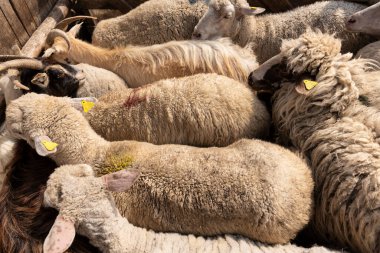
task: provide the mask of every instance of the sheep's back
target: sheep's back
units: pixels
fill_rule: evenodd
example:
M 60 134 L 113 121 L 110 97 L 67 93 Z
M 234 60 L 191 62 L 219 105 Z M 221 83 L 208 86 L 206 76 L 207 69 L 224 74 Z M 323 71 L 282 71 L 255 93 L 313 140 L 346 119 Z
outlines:
M 81 63 L 76 65 L 77 68 L 83 71 L 86 78 L 84 84 L 80 86 L 77 92 L 77 97 L 87 97 L 91 96 L 95 97 L 99 97 L 111 91 L 119 91 L 126 90 L 127 86 L 124 80 L 116 74 L 110 71 L 104 69 Z
M 99 22 L 94 31 L 92 40 L 95 45 L 110 48 L 129 45 L 148 45 L 159 44 L 173 40 L 183 40 L 190 39 L 194 28 L 198 21 L 206 10 L 207 6 L 201 2 L 193 5 L 189 4 L 188 0 L 151 0 L 142 4 L 125 15 Z
M 368 45 L 367 45 L 358 51 L 355 56 L 357 58 L 366 58 L 376 60 L 380 66 L 380 41 L 376 41 L 378 42 L 374 42 Z
M 151 229 L 155 231 L 189 233 L 208 236 L 223 234 L 239 234 L 255 240 L 271 243 L 285 243 L 295 236 L 298 231 L 308 222 L 311 212 L 313 184 L 310 171 L 304 162 L 293 153 L 277 145 L 257 140 L 250 140 L 244 139 L 224 148 L 214 148 L 202 149 L 181 145 L 165 145 L 155 146 L 139 143 L 135 145 L 146 146 L 146 152 L 144 157 L 139 157 L 141 146 L 137 155 L 133 157 L 133 148 L 127 151 L 118 144 L 120 150 L 131 155 L 131 167 L 141 171 L 141 177 L 128 192 L 114 194 L 119 211 L 134 225 Z M 108 154 L 115 155 L 116 149 Z
M 131 140 L 145 141 L 156 144 L 183 144 L 197 146 L 226 146 L 241 138 L 264 138 L 268 135 L 270 120 L 269 114 L 265 106 L 249 88 L 239 82 L 224 76 L 213 74 L 200 74 L 192 76 L 162 80 L 141 88 L 129 89 L 124 92 L 114 92 L 100 98 L 98 103 L 86 116 L 93 129 L 103 137 L 110 141 Z

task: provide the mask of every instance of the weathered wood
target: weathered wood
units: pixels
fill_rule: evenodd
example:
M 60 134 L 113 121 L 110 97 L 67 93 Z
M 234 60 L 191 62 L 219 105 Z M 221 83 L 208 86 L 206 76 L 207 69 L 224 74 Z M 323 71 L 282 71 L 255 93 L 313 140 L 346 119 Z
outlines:
M 13 9 L 11 4 L 10 4 L 9 0 L 2 0 L 4 1 L 0 1 L 0 8 L 2 11 L 7 21 L 17 38 L 20 44 L 23 45 L 29 38 L 29 36 L 18 17 L 16 13 Z
M 16 44 L 16 45 L 20 46 L 20 44 L 18 41 L 16 36 L 8 23 L 8 22 L 2 10 L 0 10 L 0 23 L 3 24 L 3 28 L 1 32 L 0 43 L 0 53 L 3 54 L 13 54 L 12 46 Z
M 24 0 L 11 0 L 10 2 L 17 15 L 24 27 L 29 36 L 31 36 L 34 31 L 36 30 L 37 26 L 35 22 L 34 21 L 33 16 L 28 7 L 25 3 Z
M 38 28 L 33 34 L 32 36 L 22 49 L 22 53 L 27 56 L 33 57 L 37 57 L 43 49 L 44 43 L 46 39 L 48 34 L 55 26 L 55 25 L 65 17 L 66 17 L 69 11 L 70 0 L 59 0 L 55 6 L 46 19 L 42 22 Z
M 52 8 L 52 2 L 49 0 L 24 0 L 24 2 L 28 7 L 33 16 L 36 26 L 37 25 L 38 27 L 49 13 Z M 57 0 L 53 0 L 55 1 Z

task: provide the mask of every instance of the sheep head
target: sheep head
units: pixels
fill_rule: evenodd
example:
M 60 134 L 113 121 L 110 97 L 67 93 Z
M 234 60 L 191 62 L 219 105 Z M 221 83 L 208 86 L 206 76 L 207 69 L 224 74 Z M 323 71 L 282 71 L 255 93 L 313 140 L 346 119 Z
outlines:
M 27 87 L 31 92 L 48 94 L 55 96 L 66 96 L 75 97 L 76 93 L 80 86 L 84 84 L 85 78 L 83 71 L 78 69 L 74 66 L 66 64 L 54 64 L 47 63 L 42 70 L 28 69 L 23 69 L 20 74 L 20 79 L 21 83 Z
M 57 168 L 55 172 L 49 178 L 46 189 L 44 193 L 44 206 L 58 209 L 59 213 L 44 243 L 43 250 L 46 253 L 53 253 L 63 252 L 68 249 L 74 239 L 76 227 L 80 233 L 80 229 L 85 230 L 86 221 L 93 217 L 97 219 L 106 219 L 113 216 L 117 217 L 121 216 L 115 206 L 112 196 L 108 191 L 113 191 L 120 192 L 128 190 L 139 177 L 139 171 L 125 170 L 120 171 L 100 177 L 95 177 L 93 170 L 90 166 L 83 164 L 77 165 L 68 165 Z
M 348 18 L 346 22 L 346 28 L 348 31 L 355 32 L 361 32 L 375 36 L 380 39 L 380 2 L 378 3 L 373 5 L 369 7 L 355 13 Z
M 71 47 L 71 43 L 70 40 L 75 37 L 81 28 L 81 24 L 73 26 L 66 34 L 64 31 L 57 29 L 53 29 L 48 35 L 45 44 L 46 49 L 42 57 L 43 58 L 49 58 L 61 63 L 64 63 L 69 61 L 68 57 L 69 51 Z
M 314 106 L 329 107 L 332 112 L 340 112 L 346 108 L 352 101 L 358 99 L 358 90 L 354 82 L 351 77 L 352 73 L 357 73 L 365 71 L 372 63 L 367 60 L 351 60 L 352 54 L 340 55 L 341 41 L 330 35 L 324 34 L 319 31 L 314 32 L 309 29 L 306 33 L 302 35 L 297 39 L 283 41 L 280 54 L 271 59 L 252 72 L 249 78 L 250 85 L 257 90 L 264 89 L 269 89 L 273 91 L 285 85 L 294 87 L 285 89 L 291 89 L 303 97 L 303 100 Z
M 221 37 L 235 37 L 238 32 L 241 20 L 244 16 L 249 15 L 256 15 L 261 13 L 265 11 L 265 8 L 255 7 L 250 7 L 248 3 L 244 0 L 209 0 L 208 3 L 208 10 L 199 21 L 197 25 L 195 26 L 192 38 L 197 39 L 208 40 L 217 39 Z
M 71 104 L 71 99 L 67 98 L 62 98 L 52 97 L 44 94 L 28 93 L 13 101 L 9 104 L 6 110 L 6 127 L 11 135 L 17 138 L 26 140 L 30 145 L 36 149 L 37 153 L 44 156 L 58 152 L 56 147 L 62 143 L 67 143 L 67 145 L 76 140 L 78 140 L 84 135 L 78 131 L 74 131 L 79 127 L 84 126 L 90 128 L 87 121 L 83 117 L 80 112 L 73 108 Z M 64 132 L 67 130 L 70 134 Z M 54 137 L 54 139 L 49 139 Z

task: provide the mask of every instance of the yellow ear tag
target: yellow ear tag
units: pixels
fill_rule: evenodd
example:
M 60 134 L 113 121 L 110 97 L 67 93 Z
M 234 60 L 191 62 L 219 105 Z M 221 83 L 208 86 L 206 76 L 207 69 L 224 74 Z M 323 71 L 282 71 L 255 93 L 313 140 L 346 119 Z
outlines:
M 94 107 L 95 103 L 93 102 L 82 100 L 81 102 L 83 109 L 83 110 L 86 114 L 89 110 L 91 110 L 92 107 Z
M 310 90 L 314 88 L 317 84 L 318 86 L 318 82 L 310 80 L 303 80 L 303 82 L 305 86 L 306 90 Z
M 258 8 L 256 7 L 250 7 L 251 10 L 256 10 Z
M 43 146 L 47 149 L 45 150 L 52 151 L 58 146 L 58 145 L 59 144 L 49 141 L 42 141 Z

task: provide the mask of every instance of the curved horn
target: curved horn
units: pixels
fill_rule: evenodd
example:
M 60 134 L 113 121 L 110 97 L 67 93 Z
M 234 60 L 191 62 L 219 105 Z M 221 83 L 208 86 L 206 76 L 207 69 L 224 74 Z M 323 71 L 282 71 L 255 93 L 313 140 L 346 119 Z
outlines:
M 274 56 L 262 64 L 256 69 L 251 73 L 252 78 L 255 78 L 255 80 L 262 80 L 264 77 L 267 71 L 275 65 L 278 64 L 280 64 L 284 57 L 281 53 L 279 54 Z
M 77 16 L 71 17 L 64 19 L 58 23 L 55 27 L 57 29 L 64 30 L 67 26 L 76 21 L 86 19 L 90 19 L 97 20 L 97 18 L 95 17 L 90 16 L 86 16 L 80 15 L 82 16 Z
M 31 69 L 40 70 L 44 68 L 44 64 L 40 61 L 36 59 L 15 59 L 17 60 L 13 60 L 1 63 L 0 66 L 0 72 L 13 68 L 17 68 L 15 69 L 22 68 L 27 68 Z
M 56 29 L 53 29 L 48 35 L 46 41 L 46 42 L 48 45 L 52 45 L 56 37 L 60 37 L 64 39 L 68 45 L 68 46 L 70 50 L 70 44 L 71 46 L 70 40 L 68 36 L 64 31 Z
M 34 59 L 34 58 L 26 56 L 18 55 L 0 55 L 0 62 L 11 61 L 9 60 L 24 59 Z
M 14 88 L 22 90 L 26 90 L 29 91 L 30 89 L 30 88 L 24 85 L 19 81 L 18 80 L 14 80 L 13 82 L 14 86 Z

